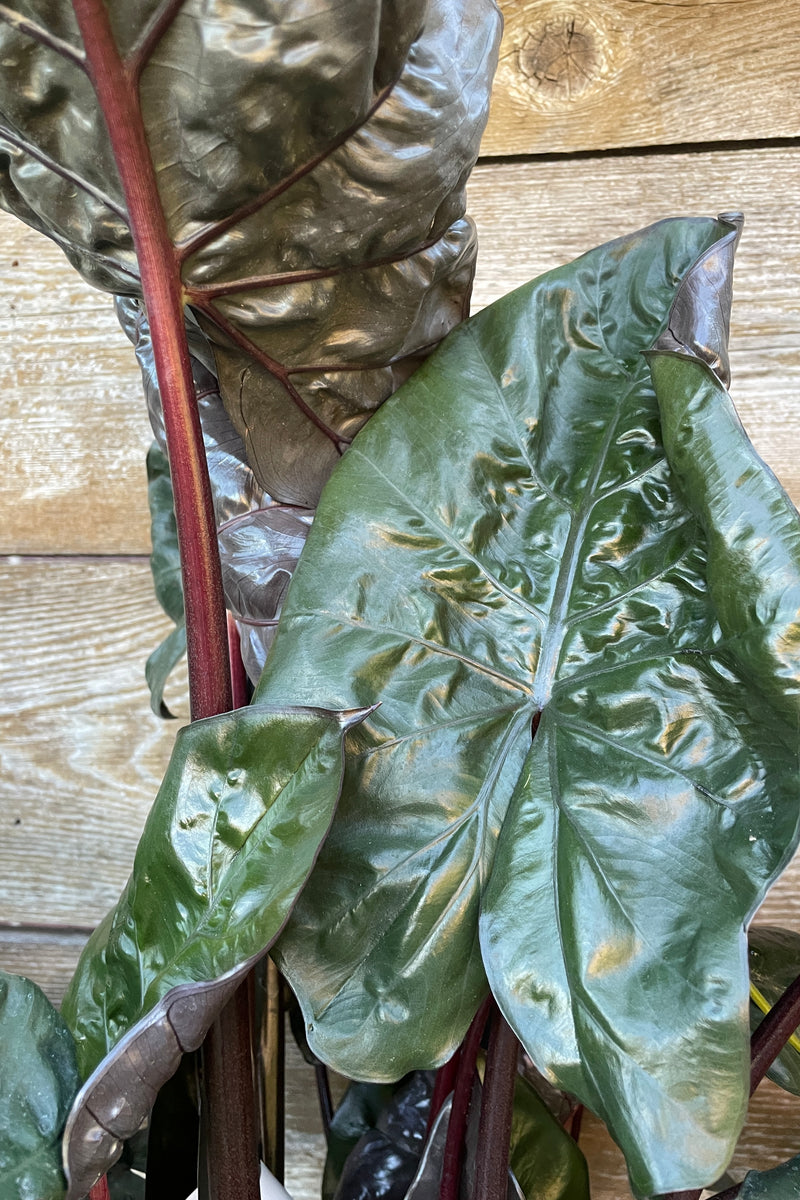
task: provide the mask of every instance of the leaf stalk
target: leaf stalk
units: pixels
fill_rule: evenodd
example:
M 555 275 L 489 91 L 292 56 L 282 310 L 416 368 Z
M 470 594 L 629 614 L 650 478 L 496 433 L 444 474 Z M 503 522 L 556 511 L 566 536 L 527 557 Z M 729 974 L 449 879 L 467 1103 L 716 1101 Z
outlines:
M 226 618 L 212 499 L 184 323 L 184 295 L 178 256 L 169 232 L 143 121 L 138 84 L 145 60 L 179 8 L 174 0 L 162 6 L 144 41 L 127 60 L 119 53 L 104 0 L 72 0 L 84 46 L 86 67 L 104 117 L 127 208 L 129 225 L 139 266 L 144 303 L 151 329 L 155 365 L 161 396 L 173 487 L 185 600 L 191 717 L 194 721 L 232 709 L 232 696 Z M 251 1046 L 249 993 L 241 988 L 220 1016 L 207 1040 L 204 1056 L 204 1106 L 208 1143 L 207 1179 L 211 1200 L 259 1200 L 257 1141 Z
M 518 1039 L 498 1009 L 495 1010 L 487 1056 L 481 1107 L 474 1195 L 474 1200 L 507 1200 L 509 1160 L 514 1094 L 519 1046 Z
M 464 1146 L 478 1054 L 483 1033 L 493 1001 L 490 995 L 482 1004 L 473 1019 L 463 1043 L 459 1057 L 443 1159 L 440 1193 L 440 1200 L 458 1200 L 459 1195 Z

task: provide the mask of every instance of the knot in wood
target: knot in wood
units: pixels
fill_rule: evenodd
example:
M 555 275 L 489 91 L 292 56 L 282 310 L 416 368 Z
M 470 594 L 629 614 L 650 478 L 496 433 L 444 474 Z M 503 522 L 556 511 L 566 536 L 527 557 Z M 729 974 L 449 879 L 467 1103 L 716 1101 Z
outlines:
M 557 102 L 573 100 L 592 88 L 603 73 L 603 56 L 597 29 L 583 16 L 564 14 L 547 19 L 529 31 L 518 51 L 518 64 L 520 72 L 540 91 L 541 98 Z

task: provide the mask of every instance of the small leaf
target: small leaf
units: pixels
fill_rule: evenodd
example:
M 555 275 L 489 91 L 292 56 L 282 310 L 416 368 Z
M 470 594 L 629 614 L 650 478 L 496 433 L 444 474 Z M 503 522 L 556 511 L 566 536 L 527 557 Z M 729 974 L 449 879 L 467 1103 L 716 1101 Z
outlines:
M 64 1001 L 63 1013 L 75 1037 L 81 1070 L 88 1079 L 70 1115 L 65 1141 L 71 1196 L 80 1197 L 119 1154 L 122 1140 L 133 1135 L 153 1104 L 157 1090 L 176 1070 L 182 1053 L 197 1048 L 212 1021 L 252 964 L 276 938 L 309 872 L 330 823 L 341 783 L 343 732 L 366 714 L 263 706 L 244 709 L 193 723 L 179 732 L 170 765 L 140 841 L 131 878 L 118 904 L 90 938 Z
M 61 1136 L 68 1111 L 80 1083 L 74 1045 L 67 1026 L 39 988 L 27 979 L 0 972 L 0 1194 L 4 1200 L 60 1200 L 64 1193 L 64 1179 L 61 1168 Z
M 380 1112 L 393 1095 L 395 1088 L 390 1084 L 351 1082 L 333 1116 L 328 1136 L 327 1152 L 322 1185 L 322 1200 L 332 1200 L 339 1182 L 345 1162 L 359 1140 L 367 1132 L 374 1129 Z
M 718 1178 L 730 1158 L 746 1108 L 748 1075 L 747 986 L 743 926 L 797 843 L 796 758 L 800 529 L 796 515 L 740 431 L 724 388 L 707 366 L 668 350 L 642 357 L 667 326 L 679 292 L 674 334 L 682 347 L 724 339 L 728 268 L 739 228 L 728 221 L 667 221 L 599 249 L 517 291 L 461 326 L 361 434 L 330 481 L 295 576 L 258 696 L 275 704 L 292 697 L 338 707 L 383 702 L 372 718 L 350 736 L 342 801 L 317 866 L 275 951 L 304 1008 L 313 1050 L 348 1075 L 385 1079 L 444 1061 L 459 1042 L 489 980 L 507 1019 L 541 1072 L 603 1117 L 625 1152 L 635 1191 L 647 1194 L 695 1187 Z M 683 440 L 686 421 L 697 425 L 698 454 Z M 724 347 L 709 345 L 712 361 L 722 363 Z
M 163 692 L 169 676 L 174 668 L 186 654 L 186 627 L 184 621 L 173 629 L 148 658 L 145 667 L 145 677 L 150 693 L 152 710 L 158 716 L 168 719 L 174 716 L 163 700 Z
M 156 598 L 167 615 L 177 624 L 184 620 L 184 601 L 177 530 L 174 507 L 174 496 L 168 459 L 157 443 L 152 443 L 146 458 L 148 485 L 148 501 L 151 520 L 151 538 L 152 548 L 150 563 Z
M 148 658 L 145 668 L 145 677 L 150 693 L 151 707 L 155 715 L 168 719 L 173 716 L 163 699 L 164 688 L 171 671 L 186 653 L 186 631 L 180 557 L 174 508 L 174 497 L 167 455 L 154 442 L 147 454 L 148 498 L 151 520 L 151 550 L 150 563 L 156 598 L 166 613 L 175 623 L 176 627 Z
M 752 925 L 748 932 L 750 979 L 770 1006 L 774 1005 L 786 989 L 800 973 L 800 935 L 793 931 L 775 927 Z M 795 1046 L 788 1042 L 767 1072 L 767 1077 L 786 1090 L 800 1096 L 800 1054 Z M 750 1009 L 751 1031 L 759 1026 L 765 1015 L 751 998 Z
M 509 1166 L 527 1200 L 589 1200 L 589 1180 L 587 1163 L 576 1142 L 557 1121 L 532 1087 L 519 1075 L 515 1084 Z
M 337 1132 L 339 1139 L 331 1144 L 337 1163 L 346 1140 L 351 1139 L 360 1125 L 368 1122 L 354 1140 L 339 1169 L 339 1177 L 333 1193 L 335 1200 L 372 1200 L 375 1196 L 388 1200 L 403 1200 L 413 1179 L 424 1144 L 433 1078 L 425 1072 L 415 1072 L 397 1088 L 390 1088 L 388 1100 L 378 1107 L 381 1096 L 375 1085 L 353 1084 L 348 1091 L 353 1093 L 350 1103 L 343 1102 L 333 1121 L 342 1113 Z M 330 1151 L 324 1188 L 330 1188 L 335 1171 L 329 1171 Z
M 766 1171 L 751 1171 L 746 1175 L 737 1200 L 796 1200 L 800 1193 L 800 1155 L 785 1163 Z

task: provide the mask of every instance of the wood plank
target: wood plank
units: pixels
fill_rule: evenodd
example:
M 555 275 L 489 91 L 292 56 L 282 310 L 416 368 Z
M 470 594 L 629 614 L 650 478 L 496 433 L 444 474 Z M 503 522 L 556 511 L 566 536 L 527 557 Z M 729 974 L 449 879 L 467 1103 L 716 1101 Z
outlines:
M 66 988 L 88 936 L 88 932 L 55 928 L 28 928 L 0 928 L 0 969 L 13 974 L 22 975 L 38 984 L 56 1007 L 60 1006 Z
M 5 212 L 0 213 L 0 387 L 4 400 L 0 414 L 0 553 L 140 553 L 150 548 L 144 455 L 152 440 L 141 394 L 140 377 L 131 346 L 114 317 L 111 298 L 86 284 L 53 243 Z
M 4 614 L 0 639 L 0 922 L 92 927 L 115 901 L 128 874 L 141 827 L 161 781 L 176 731 L 176 722 L 162 722 L 150 712 L 143 674 L 145 659 L 171 626 L 153 599 L 148 565 L 145 561 L 5 559 L 0 572 L 0 606 Z
M 673 215 L 710 215 L 739 208 L 746 213 L 745 230 L 737 256 L 731 338 L 732 396 L 757 449 L 778 475 L 796 504 L 800 505 L 800 219 L 795 202 L 800 148 L 639 156 L 600 157 L 577 160 L 478 165 L 469 188 L 469 208 L 479 227 L 480 248 L 473 309 L 481 307 L 530 279 L 607 240 Z
M 500 0 L 505 25 L 488 126 L 482 144 L 482 155 L 561 153 L 604 148 L 683 144 L 800 136 L 800 43 L 795 35 L 797 11 L 793 0 L 606 0 L 602 5 L 585 0 Z
M 800 439 L 795 400 L 800 390 L 800 219 L 794 200 L 800 150 L 779 148 L 479 165 L 470 186 L 470 209 L 478 223 L 481 242 L 474 307 L 478 308 L 529 279 L 610 238 L 675 213 L 707 214 L 742 207 L 748 218 L 736 269 L 732 356 L 735 400 L 754 441 L 795 499 L 800 502 Z M 150 437 L 138 390 L 138 373 L 104 296 L 84 285 L 55 246 L 6 214 L 0 213 L 0 370 L 5 402 L 0 418 L 0 498 L 4 519 L 0 534 L 0 551 L 15 553 L 146 553 L 150 547 L 142 458 Z M 71 310 L 70 340 L 55 345 L 48 329 L 49 314 Z M 59 372 L 84 380 L 87 360 L 100 383 L 58 388 Z M 31 323 L 9 321 L 8 305 L 24 310 Z M 21 354 L 24 369 L 7 365 Z

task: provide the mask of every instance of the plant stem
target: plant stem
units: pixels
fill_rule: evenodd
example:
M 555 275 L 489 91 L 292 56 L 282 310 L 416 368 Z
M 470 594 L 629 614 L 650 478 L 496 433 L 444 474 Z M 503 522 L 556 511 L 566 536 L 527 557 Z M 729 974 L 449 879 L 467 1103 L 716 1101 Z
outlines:
M 513 1103 L 519 1047 L 518 1039 L 498 1009 L 494 1017 L 487 1057 L 482 1098 L 474 1195 L 474 1200 L 506 1200 L 508 1193 L 508 1173 Z
M 138 81 L 144 63 L 141 53 L 124 60 L 115 41 L 104 0 L 73 0 L 73 7 L 84 44 L 86 64 L 107 128 L 127 207 L 129 225 L 139 266 L 144 303 L 151 329 L 155 365 L 161 395 L 173 487 L 185 600 L 191 719 L 203 718 L 230 710 L 232 702 L 225 613 L 213 507 L 184 323 L 184 296 L 178 256 L 168 230 L 141 110 Z M 249 997 L 239 991 L 211 1031 L 205 1054 L 204 1086 L 209 1152 L 209 1187 L 211 1200 L 258 1200 L 259 1188 L 254 1093 L 250 1050 Z M 222 1064 L 223 1046 L 229 1055 L 229 1065 Z
M 142 116 L 137 81 L 137 65 L 125 61 L 116 46 L 104 0 L 72 0 L 85 49 L 87 69 L 105 119 L 127 207 L 129 225 L 139 266 L 144 302 L 152 335 L 154 358 L 162 402 L 173 485 L 186 610 L 190 700 L 193 720 L 231 709 L 224 604 L 213 511 L 202 436 L 184 327 L 184 300 L 177 255 L 167 227 Z
M 460 1185 L 464 1143 L 472 1094 L 478 1053 L 482 1036 L 493 1000 L 489 995 L 478 1010 L 470 1026 L 461 1048 L 453 1093 L 453 1099 L 448 1126 L 443 1161 L 440 1191 L 440 1200 L 458 1200 Z
M 251 1031 L 252 972 L 222 1011 L 203 1043 L 202 1054 L 203 1098 L 201 1116 L 206 1132 L 206 1162 L 200 1162 L 200 1171 L 208 1179 L 208 1193 L 212 1200 L 259 1200 L 260 1186 L 258 1175 L 258 1138 L 254 1097 L 252 1047 L 249 1035 L 245 1044 L 241 1031 Z
M 577 1144 L 579 1141 L 584 1111 L 584 1106 L 581 1104 L 577 1104 L 571 1116 L 569 1132 L 571 1137 Z
M 284 1178 L 285 1048 L 284 1026 L 285 1014 L 283 981 L 273 960 L 268 956 L 263 965 L 263 983 L 264 993 L 260 1035 L 259 1078 L 261 1093 L 261 1134 L 262 1158 L 270 1172 L 282 1183 Z
M 314 1066 L 317 1088 L 320 1116 L 326 1141 L 329 1139 L 331 1123 L 334 1113 L 330 1082 L 327 1069 L 323 1063 L 318 1063 Z
M 754 1032 L 751 1039 L 751 1070 L 750 1089 L 752 1094 L 781 1050 L 800 1024 L 800 975 L 790 986 L 786 989 Z
M 426 1136 L 430 1134 L 437 1117 L 448 1096 L 454 1089 L 461 1052 L 460 1047 L 443 1066 L 439 1068 L 436 1074 L 431 1100 L 426 1132 Z
M 103 1175 L 91 1189 L 89 1193 L 88 1200 L 110 1200 L 110 1193 L 106 1175 Z

